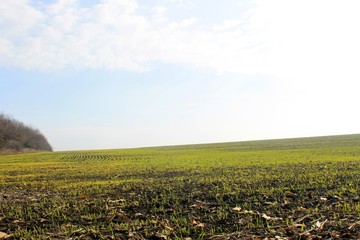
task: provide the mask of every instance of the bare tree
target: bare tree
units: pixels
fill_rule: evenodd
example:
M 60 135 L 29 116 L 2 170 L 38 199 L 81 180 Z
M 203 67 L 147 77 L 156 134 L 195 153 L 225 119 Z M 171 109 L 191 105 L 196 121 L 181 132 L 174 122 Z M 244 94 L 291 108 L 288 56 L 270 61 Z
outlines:
M 0 149 L 10 149 L 18 151 L 22 149 L 27 148 L 39 150 L 52 151 L 52 147 L 48 142 L 45 136 L 37 129 L 27 126 L 23 123 L 10 117 L 10 116 L 0 112 Z

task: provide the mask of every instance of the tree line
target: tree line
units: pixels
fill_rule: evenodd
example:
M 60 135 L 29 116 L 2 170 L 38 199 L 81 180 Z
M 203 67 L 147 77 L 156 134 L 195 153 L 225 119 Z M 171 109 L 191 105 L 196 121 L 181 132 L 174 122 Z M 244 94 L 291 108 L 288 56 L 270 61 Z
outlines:
M 46 138 L 39 130 L 26 125 L 22 122 L 15 119 L 10 116 L 0 112 L 0 150 L 7 150 L 20 151 L 26 149 L 30 149 L 48 151 L 52 151 L 52 147 L 48 142 Z

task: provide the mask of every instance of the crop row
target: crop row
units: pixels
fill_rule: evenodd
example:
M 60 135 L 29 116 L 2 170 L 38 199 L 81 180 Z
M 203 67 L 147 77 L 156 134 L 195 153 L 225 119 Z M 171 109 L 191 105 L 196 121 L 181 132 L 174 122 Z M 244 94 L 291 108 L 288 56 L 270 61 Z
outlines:
M 360 143 L 358 135 L 320 139 L 240 143 L 116 150 L 40 153 L 0 157 L 0 232 L 6 233 L 9 239 L 192 239 L 261 239 L 266 237 L 276 239 L 337 239 L 341 238 L 360 239 Z

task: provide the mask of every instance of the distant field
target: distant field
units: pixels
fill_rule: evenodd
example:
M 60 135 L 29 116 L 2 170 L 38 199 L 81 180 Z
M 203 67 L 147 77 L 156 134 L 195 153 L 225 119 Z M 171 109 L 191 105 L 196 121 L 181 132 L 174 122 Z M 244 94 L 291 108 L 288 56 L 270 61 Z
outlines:
M 341 238 L 360 239 L 360 134 L 340 136 L 196 145 L 116 150 L 39 153 L 0 156 L 0 238 L 17 239 L 219 239 L 262 239 L 266 237 L 276 239 L 337 239 Z

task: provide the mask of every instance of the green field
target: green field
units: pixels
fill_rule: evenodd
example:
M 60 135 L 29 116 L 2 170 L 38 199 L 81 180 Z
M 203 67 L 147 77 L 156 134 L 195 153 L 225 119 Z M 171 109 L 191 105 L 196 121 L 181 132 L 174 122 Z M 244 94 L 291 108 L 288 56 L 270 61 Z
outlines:
M 341 238 L 360 239 L 360 135 L 346 135 L 342 136 L 227 143 L 149 148 L 111 150 L 38 153 L 0 156 L 0 234 L 9 239 L 231 239 L 262 239 L 266 237 L 276 239 L 337 239 Z

